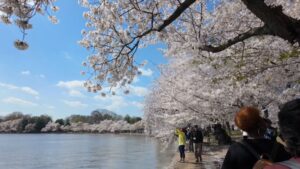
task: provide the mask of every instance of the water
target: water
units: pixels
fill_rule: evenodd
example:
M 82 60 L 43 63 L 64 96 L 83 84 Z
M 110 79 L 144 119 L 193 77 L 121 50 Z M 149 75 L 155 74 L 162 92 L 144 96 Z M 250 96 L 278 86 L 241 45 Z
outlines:
M 115 135 L 105 134 L 0 134 L 0 169 L 161 169 L 169 163 L 173 155 L 170 151 L 160 152 L 161 146 L 152 138 L 141 136 Z

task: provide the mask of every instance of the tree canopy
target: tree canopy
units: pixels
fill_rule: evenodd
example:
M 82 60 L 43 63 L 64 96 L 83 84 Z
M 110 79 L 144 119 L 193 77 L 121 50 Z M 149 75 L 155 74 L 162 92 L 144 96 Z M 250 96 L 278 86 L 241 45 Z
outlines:
M 287 1 L 283 0 L 158 0 L 145 1 L 125 0 L 104 0 L 98 1 L 84 0 L 78 2 L 88 10 L 82 16 L 87 20 L 85 29 L 81 32 L 83 37 L 79 44 L 93 52 L 82 65 L 87 67 L 87 71 L 82 73 L 90 76 L 85 85 L 89 91 L 97 92 L 102 90 L 104 85 L 112 87 L 124 86 L 130 84 L 136 76 L 140 74 L 138 67 L 146 63 L 136 63 L 135 54 L 138 49 L 157 43 L 163 43 L 167 46 L 163 49 L 163 53 L 169 60 L 169 64 L 160 67 L 162 76 L 155 83 L 151 93 L 146 97 L 145 114 L 149 130 L 157 129 L 160 131 L 164 128 L 169 131 L 172 127 L 184 124 L 192 121 L 206 123 L 231 119 L 233 112 L 243 105 L 254 105 L 260 108 L 265 107 L 269 109 L 272 118 L 277 111 L 278 105 L 292 98 L 300 96 L 300 67 L 300 51 L 299 47 L 300 39 L 300 0 Z M 51 5 L 54 1 L 37 1 L 33 4 L 23 0 L 7 1 L 0 3 L 0 10 L 4 12 L 2 20 L 6 21 L 15 16 L 19 17 L 18 13 L 7 9 L 18 9 L 18 6 L 26 6 L 37 7 L 37 2 L 46 7 Z M 95 113 L 94 118 L 101 118 Z M 37 8 L 30 8 L 33 12 Z M 20 26 L 24 30 L 27 26 Z

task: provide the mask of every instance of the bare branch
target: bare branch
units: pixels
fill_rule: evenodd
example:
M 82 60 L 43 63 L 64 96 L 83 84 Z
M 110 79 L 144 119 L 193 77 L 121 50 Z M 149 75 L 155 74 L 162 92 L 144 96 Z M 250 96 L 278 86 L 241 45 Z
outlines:
M 229 40 L 225 43 L 218 46 L 211 46 L 213 45 L 203 46 L 202 46 L 197 49 L 204 50 L 210 52 L 215 52 L 213 53 L 219 52 L 226 49 L 231 46 L 235 44 L 243 41 L 254 36 L 269 35 L 271 35 L 271 33 L 267 27 L 265 26 L 261 27 L 260 27 L 249 30 L 249 31 L 239 35 L 234 38 Z
M 173 14 L 169 16 L 166 20 L 164 20 L 163 24 L 158 27 L 157 30 L 158 31 L 160 32 L 161 31 L 166 27 L 172 23 L 174 21 L 189 7 L 197 0 L 186 0 L 182 3 L 181 3 L 179 7 L 175 10 Z
M 267 6 L 267 5 L 264 1 L 260 0 L 242 0 L 242 1 L 252 13 L 262 20 L 272 33 L 273 34 L 282 38 L 289 41 L 292 44 L 296 42 L 300 43 L 300 21 L 291 17 L 290 17 L 283 13 L 283 11 L 282 6 L 277 6 L 273 7 Z

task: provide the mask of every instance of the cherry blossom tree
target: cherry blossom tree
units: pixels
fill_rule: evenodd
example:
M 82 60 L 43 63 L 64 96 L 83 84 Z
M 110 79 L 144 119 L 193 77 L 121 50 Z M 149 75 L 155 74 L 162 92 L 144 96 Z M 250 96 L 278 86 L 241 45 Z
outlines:
M 170 61 L 170 65 L 162 67 L 161 76 L 153 87 L 151 94 L 147 97 L 145 109 L 148 130 L 154 132 L 156 127 L 162 133 L 168 132 L 176 126 L 180 126 L 192 121 L 206 123 L 231 119 L 234 112 L 243 105 L 255 105 L 259 107 L 269 107 L 274 114 L 279 104 L 291 98 L 299 96 L 299 72 L 300 12 L 300 0 L 198 0 L 157 0 L 147 1 L 125 0 L 120 1 L 112 0 L 93 1 L 89 0 L 79 0 L 80 4 L 89 10 L 82 15 L 87 20 L 86 27 L 82 32 L 82 39 L 79 43 L 93 53 L 82 64 L 87 67 L 87 71 L 81 74 L 88 74 L 89 78 L 85 84 L 89 91 L 97 92 L 103 90 L 105 85 L 112 87 L 117 87 L 131 84 L 134 78 L 141 73 L 138 68 L 146 63 L 136 63 L 135 54 L 138 49 L 157 43 L 163 43 L 167 46 L 162 52 Z M 18 6 L 22 3 L 36 8 L 35 4 L 25 0 L 23 1 L 3 1 L 1 8 L 8 6 L 9 2 L 18 2 Z M 51 1 L 35 1 L 45 6 L 49 5 Z M 10 15 L 5 11 L 8 18 L 18 14 Z
M 218 121 L 231 120 L 234 112 L 244 105 L 254 105 L 258 107 L 270 107 L 274 115 L 279 104 L 299 94 L 299 51 L 299 13 L 296 11 L 300 9 L 298 1 L 222 0 L 223 1 L 205 0 L 197 1 L 193 0 L 177 1 L 105 1 L 90 3 L 86 1 L 81 1 L 82 5 L 90 10 L 83 15 L 87 20 L 87 29 L 82 31 L 83 38 L 80 44 L 94 52 L 83 64 L 89 68 L 92 78 L 85 85 L 93 89 L 100 89 L 105 82 L 113 86 L 130 84 L 132 80 L 138 73 L 139 64 L 134 61 L 135 51 L 152 43 L 165 43 L 167 47 L 163 51 L 164 55 L 170 59 L 170 65 L 163 68 L 161 77 L 155 84 L 151 93 L 146 99 L 145 114 L 148 132 L 165 134 L 172 132 L 172 128 L 184 125 L 193 121 L 205 124 Z
M 204 0 L 198 1 L 192 0 L 176 1 L 178 0 L 165 1 L 161 0 L 153 1 L 96 1 L 80 0 L 81 4 L 90 10 L 83 14 L 87 21 L 86 25 L 87 29 L 82 31 L 83 38 L 80 42 L 81 45 L 94 52 L 83 65 L 91 68 L 91 78 L 87 84 L 90 88 L 97 89 L 106 82 L 110 85 L 117 86 L 119 81 L 123 86 L 132 82 L 133 78 L 139 73 L 137 67 L 140 65 L 135 63 L 134 54 L 140 48 L 158 42 L 163 42 L 167 44 L 167 53 L 171 55 L 183 49 L 194 51 L 189 55 L 196 55 L 210 59 L 214 59 L 215 53 L 224 56 L 225 51 L 228 56 L 231 52 L 238 51 L 239 57 L 250 46 L 249 42 L 254 39 L 258 41 L 269 39 L 269 41 L 287 41 L 288 44 L 297 46 L 299 39 L 299 14 L 297 11 L 299 5 L 298 1 L 288 1 L 278 0 L 274 1 L 248 0 Z
M 270 110 L 271 114 L 270 118 L 276 121 L 278 106 L 282 103 L 295 97 L 300 97 L 299 72 L 299 66 L 298 50 L 288 44 L 284 41 L 278 41 L 274 44 L 270 41 L 266 44 L 262 43 L 260 48 L 256 50 L 249 47 L 250 53 L 244 51 L 244 58 L 237 57 L 235 61 L 234 52 L 231 53 L 231 61 L 224 62 L 224 56 L 214 56 L 216 60 L 208 62 L 211 64 L 198 64 L 204 62 L 203 58 L 196 55 L 186 56 L 186 54 L 191 54 L 191 51 L 184 51 L 184 49 L 171 55 L 169 64 L 162 69 L 162 75 L 158 80 L 149 96 L 146 98 L 145 111 L 146 128 L 148 132 L 155 135 L 164 133 L 164 139 L 171 138 L 172 132 L 172 128 L 187 125 L 188 123 L 201 124 L 205 125 L 217 122 L 224 123 L 232 120 L 234 113 L 242 106 L 249 105 L 256 106 L 259 108 L 266 107 Z M 254 39 L 252 45 L 258 42 Z M 251 53 L 255 52 L 255 56 Z M 266 63 L 265 59 L 269 59 Z
M 28 44 L 25 40 L 25 36 L 27 35 L 26 31 L 29 29 L 32 29 L 32 25 L 29 20 L 37 14 L 46 15 L 48 15 L 49 21 L 50 19 L 52 23 L 57 24 L 58 20 L 55 16 L 51 15 L 49 8 L 51 8 L 51 11 L 55 12 L 59 10 L 59 7 L 55 6 L 54 3 L 57 0 L 1 0 L 0 3 L 0 15 L 1 21 L 5 24 L 14 24 L 18 26 L 19 27 L 22 34 L 22 38 L 14 42 L 14 45 L 17 49 L 24 50 L 28 48 Z

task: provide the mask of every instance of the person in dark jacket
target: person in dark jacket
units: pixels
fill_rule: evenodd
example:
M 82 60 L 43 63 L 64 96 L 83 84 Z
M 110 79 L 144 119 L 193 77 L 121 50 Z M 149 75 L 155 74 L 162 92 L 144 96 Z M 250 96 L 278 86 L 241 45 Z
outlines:
M 191 135 L 193 131 L 193 128 L 191 127 L 189 127 L 187 131 L 187 137 L 186 137 L 188 141 L 188 146 L 189 152 L 194 152 L 194 148 L 192 138 L 191 140 Z
M 225 157 L 224 161 L 222 165 L 222 169 L 252 169 L 255 163 L 259 160 L 250 149 L 254 150 L 257 155 L 267 156 L 267 157 L 271 158 L 270 160 L 277 162 L 286 160 L 290 158 L 290 155 L 285 151 L 284 147 L 272 139 L 267 139 L 264 137 L 266 130 L 267 126 L 264 121 L 260 114 L 259 110 L 253 107 L 242 107 L 240 111 L 236 113 L 235 118 L 235 123 L 237 127 L 244 131 L 248 132 L 248 138 L 240 142 L 233 143 L 229 148 Z
M 271 166 L 267 166 L 263 169 L 286 169 L 290 168 L 288 164 L 292 164 L 292 166 L 296 166 L 293 168 L 300 168 L 300 115 L 300 98 L 297 99 L 293 100 L 286 103 L 281 108 L 279 114 L 278 112 L 279 125 L 281 136 L 284 139 L 280 141 L 282 142 L 282 143 L 291 154 L 294 157 L 289 160 L 280 163 L 276 163 Z
M 198 125 L 195 125 L 194 128 L 193 132 L 191 134 L 191 139 L 194 144 L 194 152 L 195 154 L 196 162 L 202 161 L 202 149 L 203 139 L 203 135 L 200 129 L 199 127 L 198 129 Z

